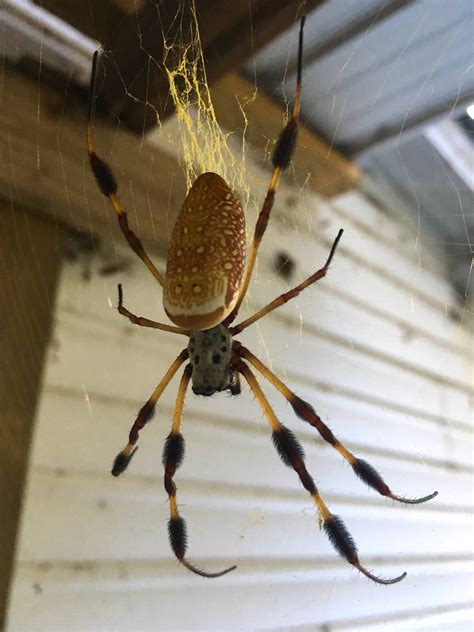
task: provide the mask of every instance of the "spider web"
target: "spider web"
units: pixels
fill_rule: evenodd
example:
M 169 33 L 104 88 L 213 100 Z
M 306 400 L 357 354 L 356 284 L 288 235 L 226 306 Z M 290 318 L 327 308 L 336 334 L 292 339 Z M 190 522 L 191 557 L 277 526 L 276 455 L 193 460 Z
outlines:
M 321 416 L 357 451 L 386 465 L 399 488 L 429 485 L 441 470 L 447 482 L 432 547 L 442 540 L 464 541 L 450 517 L 465 523 L 470 500 L 449 481 L 450 473 L 466 477 L 471 463 L 464 447 L 472 444 L 471 401 L 465 375 L 442 371 L 449 358 L 464 359 L 466 372 L 472 370 L 472 340 L 470 334 L 472 269 L 455 285 L 455 301 L 442 277 L 451 264 L 444 261 L 446 240 L 441 231 L 432 229 L 418 197 L 412 161 L 406 158 L 406 136 L 395 143 L 415 209 L 374 170 L 378 159 L 369 157 L 365 163 L 373 178 L 365 183 L 365 199 L 378 209 L 367 212 L 381 223 L 371 225 L 352 197 L 327 203 L 297 181 L 293 164 L 281 188 L 243 312 L 246 317 L 271 298 L 295 285 L 322 264 L 339 225 L 347 229 L 329 277 L 279 312 L 275 319 L 256 325 L 251 349 L 286 382 L 317 405 Z M 135 313 L 165 321 L 159 290 L 155 292 L 146 270 L 117 235 L 113 210 L 103 202 L 111 239 L 98 235 L 92 213 L 88 230 L 67 229 L 65 264 L 57 309 L 57 325 L 48 353 L 44 400 L 74 394 L 81 403 L 84 425 L 93 420 L 97 429 L 85 439 L 81 423 L 73 421 L 67 428 L 79 447 L 80 459 L 65 448 L 66 456 L 52 454 L 48 403 L 41 406 L 32 463 L 32 476 L 62 476 L 94 481 L 100 490 L 107 485 L 98 473 L 126 436 L 128 423 L 159 377 L 152 369 L 150 354 L 160 363 L 171 359 L 180 351 L 174 339 L 155 342 L 128 323 L 116 322 L 116 283 L 124 283 L 125 303 Z M 145 239 L 149 224 L 160 238 L 153 201 L 148 199 L 150 222 L 141 223 L 134 164 L 144 146 L 166 151 L 178 160 L 181 172 L 170 176 L 170 198 L 175 177 L 184 179 L 187 190 L 200 172 L 217 171 L 238 192 L 246 212 L 249 240 L 266 190 L 274 138 L 269 138 L 263 156 L 257 156 L 246 141 L 248 103 L 240 103 L 243 134 L 231 134 L 219 126 L 206 78 L 199 32 L 195 20 L 190 31 L 170 42 L 164 32 L 165 59 L 149 59 L 149 65 L 165 68 L 176 114 L 163 122 L 158 117 L 155 130 L 132 143 L 129 162 L 117 161 L 113 144 L 96 132 L 97 151 L 112 165 L 136 232 Z M 268 457 L 255 472 L 250 448 L 240 465 L 255 477 L 250 481 L 240 469 L 231 471 L 234 482 L 241 475 L 245 480 L 236 497 L 251 496 L 238 518 L 233 554 L 254 555 L 265 573 L 271 565 L 286 579 L 310 571 L 310 563 L 277 532 L 294 529 L 293 521 L 285 522 L 285 508 L 295 506 L 291 488 L 267 474 L 280 466 L 272 457 L 270 444 Z M 87 86 L 91 53 L 97 45 L 62 24 L 35 12 L 28 38 L 33 65 L 18 62 L 24 54 L 3 29 L 1 101 L 21 100 L 20 88 L 12 96 L 7 72 L 15 63 L 35 81 L 38 105 L 31 126 L 36 165 L 44 178 L 46 147 L 40 131 L 50 117 L 41 97 L 48 90 L 51 69 L 68 75 L 64 98 L 76 80 Z M 186 518 L 192 497 L 204 489 L 209 498 L 228 498 L 237 488 L 219 478 L 234 464 L 232 454 L 216 456 L 212 476 L 207 471 L 207 452 L 219 436 L 218 417 L 227 441 L 242 431 L 252 437 L 250 447 L 260 459 L 259 439 L 266 438 L 266 424 L 251 397 L 242 395 L 242 403 L 233 406 L 233 400 L 189 401 L 186 431 L 192 433 L 194 418 L 206 429 L 208 444 L 194 449 L 189 440 L 189 460 L 182 474 L 183 512 Z M 354 506 L 355 538 L 366 547 L 371 537 L 378 547 L 369 562 L 377 567 L 378 555 L 390 569 L 394 558 L 376 530 L 358 526 L 357 520 L 374 521 L 382 507 L 349 478 L 352 473 L 295 421 L 292 427 L 302 434 L 312 470 L 333 505 Z M 244 68 L 255 87 L 255 100 L 264 89 L 282 102 L 282 124 L 292 102 L 297 33 L 296 25 L 274 52 L 256 53 Z M 333 571 L 328 553 L 329 564 L 318 615 L 311 594 L 293 605 L 287 602 L 279 626 L 294 626 L 297 615 L 335 621 L 339 582 L 347 569 Z M 155 473 L 166 424 L 155 425 L 141 441 L 137 476 L 147 491 L 126 487 L 127 503 L 135 508 L 133 496 L 157 500 Z M 15 130 L 7 130 L 1 153 L 10 176 L 9 203 L 13 208 L 21 164 L 11 146 L 24 141 Z M 465 227 L 463 246 L 472 251 L 469 197 L 443 161 L 436 157 L 438 169 L 447 173 L 459 200 L 459 217 Z M 56 139 L 62 170 L 53 176 L 61 181 L 70 227 L 75 225 L 71 202 L 74 194 L 65 174 L 68 158 L 67 137 Z M 300 495 L 294 521 L 303 518 L 302 541 L 310 531 L 318 542 L 324 539 L 314 526 L 314 507 Z M 375 23 L 345 56 L 332 80 L 335 87 L 362 52 Z M 55 549 L 36 539 L 29 554 L 24 539 L 19 560 L 52 559 L 56 565 Z M 267 527 L 282 560 L 239 545 L 254 541 L 264 548 L 257 534 Z M 341 121 L 329 139 L 329 155 L 337 145 L 348 103 L 335 98 L 331 106 Z M 66 59 L 50 54 L 52 28 L 75 50 Z M 78 158 L 85 209 L 93 188 L 84 155 Z M 122 545 L 132 559 L 128 544 L 147 536 L 128 518 Z M 405 279 L 379 255 L 383 249 L 398 262 L 406 262 L 411 277 Z M 274 257 L 288 254 L 296 270 L 284 279 Z M 99 512 L 112 505 L 114 492 L 107 490 L 94 495 Z M 197 551 L 205 529 L 192 519 L 191 550 Z M 289 408 L 268 394 L 281 420 L 291 426 Z M 439 50 L 432 64 L 433 77 L 455 40 Z M 8 1 L 17 13 L 39 10 L 33 3 Z M 112 354 L 107 363 L 80 355 L 82 343 L 89 353 Z M 176 209 L 170 206 L 159 211 L 167 218 L 169 236 Z M 32 314 L 13 313 L 21 327 L 29 328 Z M 402 519 L 390 508 L 381 530 Z M 431 515 L 427 512 L 409 530 L 426 529 Z M 420 404 L 403 399 L 410 388 L 419 389 Z M 164 396 L 163 409 L 170 417 L 175 392 Z M 113 126 L 117 140 L 124 131 L 120 110 Z M 274 523 L 261 490 L 263 486 L 278 516 Z M 97 550 L 98 575 L 111 572 Z M 416 545 L 404 554 L 414 573 Z M 397 599 L 386 597 L 385 612 L 398 610 Z M 62 554 L 65 560 L 75 560 L 66 537 Z M 61 425 L 68 416 L 66 404 L 54 421 Z M 397 349 L 414 341 L 411 358 Z M 124 564 L 123 576 L 136 572 L 133 561 Z M 68 113 L 55 103 L 57 117 L 67 122 Z M 429 557 L 418 538 L 420 564 Z M 392 73 L 403 60 L 404 50 L 395 55 Z M 308 118 L 318 110 L 318 100 L 307 106 Z M 368 278 L 377 278 L 367 295 L 363 292 Z M 446 548 L 447 564 L 457 563 L 450 548 Z M 272 610 L 269 606 L 259 625 L 266 626 Z M 137 606 L 128 593 L 124 599 L 131 611 Z M 428 289 L 423 286 L 427 269 L 433 282 Z M 58 534 L 67 532 L 68 523 L 59 521 Z M 36 259 L 34 240 L 26 256 Z M 151 161 L 149 180 L 160 166 Z M 198 472 L 204 483 L 193 483 L 193 472 Z M 362 591 L 353 601 L 373 598 Z M 396 304 L 401 295 L 408 295 L 409 303 Z M 91 493 L 85 482 L 78 495 Z M 166 511 L 159 498 L 161 523 Z M 84 117 L 85 108 L 78 106 L 77 117 Z M 156 259 L 159 269 L 164 270 L 164 259 Z M 419 30 L 430 18 L 428 8 Z M 91 512 L 92 530 L 99 522 Z M 385 93 L 373 94 L 374 105 Z M 51 204 L 44 200 L 45 210 L 51 215 Z M 228 612 L 241 612 L 234 602 Z M 112 412 L 119 429 L 110 425 Z M 455 549 L 462 565 L 465 554 Z M 308 58 L 315 44 L 308 41 Z M 115 520 L 107 516 L 108 531 Z M 437 318 L 422 320 L 433 311 Z M 413 43 L 407 33 L 406 49 Z M 425 392 L 417 382 L 430 385 Z M 11 273 L 2 269 L 0 279 Z M 210 592 L 203 601 L 210 606 Z M 163 529 L 155 537 L 166 538 Z M 266 66 L 266 55 L 274 60 Z M 133 98 L 133 86 L 126 91 Z

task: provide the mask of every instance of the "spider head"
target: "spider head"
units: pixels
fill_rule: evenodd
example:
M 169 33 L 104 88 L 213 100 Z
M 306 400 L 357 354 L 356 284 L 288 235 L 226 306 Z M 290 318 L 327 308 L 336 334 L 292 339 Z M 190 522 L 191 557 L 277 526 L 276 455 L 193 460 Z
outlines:
M 222 324 L 207 330 L 192 332 L 188 344 L 189 357 L 193 367 L 192 378 L 192 390 L 196 395 L 210 396 L 217 392 L 229 389 L 232 384 L 231 373 L 229 368 L 230 362 L 232 338 L 227 328 Z

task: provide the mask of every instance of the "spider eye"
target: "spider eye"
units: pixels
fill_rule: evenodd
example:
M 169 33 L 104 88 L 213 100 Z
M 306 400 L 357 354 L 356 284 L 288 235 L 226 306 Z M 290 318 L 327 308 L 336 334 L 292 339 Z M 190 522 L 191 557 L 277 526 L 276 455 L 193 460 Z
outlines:
M 220 363 L 221 357 L 219 354 L 214 354 L 212 357 L 212 359 L 213 363 L 218 364 Z

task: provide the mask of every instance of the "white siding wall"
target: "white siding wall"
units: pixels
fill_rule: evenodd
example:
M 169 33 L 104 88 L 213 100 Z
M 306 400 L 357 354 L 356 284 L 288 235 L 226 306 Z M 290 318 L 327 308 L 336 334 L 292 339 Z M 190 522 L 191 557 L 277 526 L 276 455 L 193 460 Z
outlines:
M 284 423 L 297 432 L 307 451 L 307 464 L 332 510 L 344 518 L 359 546 L 361 561 L 385 577 L 407 570 L 407 580 L 389 587 L 374 585 L 339 558 L 315 522 L 314 509 L 292 470 L 283 467 L 272 445 L 265 419 L 244 386 L 242 397 L 187 398 L 183 430 L 188 452 L 177 477 L 178 499 L 189 530 L 189 559 L 211 571 L 237 562 L 238 570 L 218 580 L 202 580 L 179 567 L 169 548 L 166 530 L 168 507 L 162 481 L 161 449 L 168 431 L 178 381 L 174 379 L 157 408 L 155 419 L 142 431 L 139 451 L 126 474 L 116 480 L 109 474 L 111 462 L 124 443 L 134 416 L 183 344 L 182 337 L 136 328 L 116 313 L 116 283 L 122 281 L 128 308 L 151 318 L 164 319 L 159 289 L 139 261 L 126 274 L 83 281 L 78 266 L 65 267 L 59 294 L 55 335 L 50 351 L 33 452 L 10 615 L 9 632 L 32 630 L 383 630 L 468 630 L 472 597 L 472 351 L 470 335 L 448 315 L 454 303 L 450 290 L 427 255 L 427 268 L 420 267 L 415 244 L 405 229 L 370 205 L 359 193 L 347 194 L 329 205 L 282 190 L 272 226 L 264 241 L 251 301 L 256 308 L 286 288 L 271 271 L 271 255 L 279 249 L 295 254 L 298 278 L 303 278 L 322 264 L 340 225 L 346 230 L 328 277 L 240 338 L 318 410 L 339 438 L 378 468 L 395 491 L 412 497 L 439 490 L 439 497 L 426 505 L 406 507 L 382 498 L 361 483 L 337 453 L 304 424 L 265 382 L 261 382 Z

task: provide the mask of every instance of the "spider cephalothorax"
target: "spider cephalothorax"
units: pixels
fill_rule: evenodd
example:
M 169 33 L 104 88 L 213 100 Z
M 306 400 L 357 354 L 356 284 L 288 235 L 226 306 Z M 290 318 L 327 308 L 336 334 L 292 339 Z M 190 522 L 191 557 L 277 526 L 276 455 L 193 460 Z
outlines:
M 219 391 L 231 389 L 233 385 L 233 374 L 230 367 L 230 362 L 232 350 L 232 338 L 227 327 L 221 324 L 207 330 L 191 332 L 188 348 L 189 358 L 193 368 L 192 373 L 192 389 L 195 394 L 209 396 Z
M 164 307 L 174 325 L 162 324 L 134 314 L 123 305 L 122 289 L 119 284 L 118 312 L 135 324 L 190 337 L 187 348 L 183 349 L 140 410 L 130 431 L 128 443 L 115 459 L 111 473 L 116 477 L 126 469 L 135 451 L 140 431 L 152 416 L 158 399 L 181 366 L 188 361 L 181 376 L 171 428 L 163 451 L 164 485 L 169 498 L 170 516 L 168 525 L 170 544 L 177 558 L 186 568 L 204 577 L 216 577 L 233 570 L 235 566 L 216 573 L 208 573 L 191 564 L 186 557 L 186 525 L 178 510 L 177 493 L 174 476 L 184 457 L 184 439 L 181 433 L 181 421 L 187 388 L 192 379 L 194 394 L 205 395 L 229 389 L 234 396 L 240 393 L 240 374 L 246 380 L 270 426 L 274 445 L 284 464 L 293 469 L 312 498 L 329 539 L 342 557 L 373 581 L 384 584 L 395 583 L 404 578 L 406 573 L 392 579 L 382 579 L 369 572 L 359 560 L 356 546 L 341 518 L 333 515 L 321 496 L 305 464 L 304 451 L 295 435 L 279 421 L 255 377 L 254 370 L 263 376 L 289 402 L 297 416 L 307 423 L 350 464 L 355 474 L 381 495 L 406 504 L 422 503 L 436 496 L 437 492 L 418 499 L 407 499 L 394 494 L 375 469 L 365 461 L 358 458 L 342 445 L 312 407 L 293 392 L 262 362 L 233 337 L 291 299 L 326 275 L 343 231 L 339 231 L 324 266 L 301 283 L 237 325 L 232 325 L 248 289 L 259 247 L 268 223 L 281 173 L 288 166 L 295 143 L 298 123 L 301 88 L 303 32 L 304 20 L 302 18 L 299 41 L 296 90 L 291 117 L 281 133 L 273 154 L 273 171 L 265 199 L 258 218 L 246 267 L 245 262 L 245 218 L 239 199 L 221 177 L 213 173 L 202 174 L 191 188 L 176 221 L 171 240 L 166 275 L 161 274 L 147 255 L 140 240 L 129 227 L 126 213 L 117 195 L 117 184 L 108 165 L 96 155 L 93 139 L 96 53 L 92 70 L 87 148 L 91 166 L 102 193 L 110 199 L 127 242 L 144 263 L 164 290 Z

